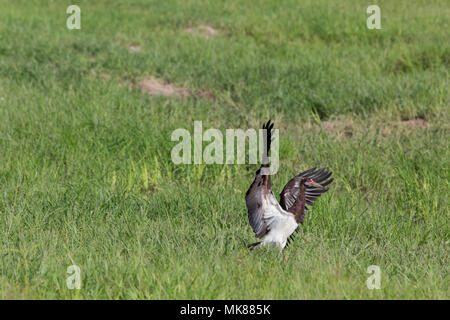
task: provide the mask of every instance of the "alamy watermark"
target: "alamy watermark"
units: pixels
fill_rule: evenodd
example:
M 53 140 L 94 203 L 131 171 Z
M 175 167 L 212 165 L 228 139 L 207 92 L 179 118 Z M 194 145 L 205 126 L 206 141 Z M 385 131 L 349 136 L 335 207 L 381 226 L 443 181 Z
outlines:
M 75 5 L 71 5 L 67 7 L 66 12 L 66 13 L 71 15 L 66 19 L 66 25 L 69 30 L 77 29 L 81 29 L 81 10 L 79 6 Z
M 367 273 L 368 273 L 372 275 L 368 277 L 366 281 L 367 288 L 370 290 L 377 289 L 381 289 L 381 270 L 379 266 L 375 265 L 370 265 L 367 269 Z
M 366 9 L 367 14 L 371 14 L 370 15 L 367 19 L 366 24 L 368 29 L 381 29 L 381 11 L 379 6 L 377 5 L 371 5 Z
M 267 129 L 261 129 L 257 130 L 253 129 L 226 129 L 225 134 L 225 140 L 223 133 L 219 130 L 214 128 L 210 128 L 203 132 L 202 121 L 194 121 L 193 142 L 191 133 L 186 129 L 180 128 L 173 131 L 171 137 L 171 141 L 179 141 L 171 150 L 171 159 L 176 164 L 257 164 L 259 162 L 263 164 L 268 164 L 270 169 L 270 174 L 274 174 L 278 171 L 279 165 L 279 133 L 278 129 L 272 129 L 270 152 L 270 158 L 265 151 L 265 142 L 267 138 Z M 209 143 L 205 146 L 204 147 L 204 143 Z M 224 143 L 225 145 L 225 155 L 224 152 Z
M 70 276 L 66 278 L 66 284 L 68 289 L 72 290 L 77 289 L 78 291 L 81 287 L 81 271 L 79 266 L 75 265 L 72 265 L 67 268 L 67 273 L 71 275 Z

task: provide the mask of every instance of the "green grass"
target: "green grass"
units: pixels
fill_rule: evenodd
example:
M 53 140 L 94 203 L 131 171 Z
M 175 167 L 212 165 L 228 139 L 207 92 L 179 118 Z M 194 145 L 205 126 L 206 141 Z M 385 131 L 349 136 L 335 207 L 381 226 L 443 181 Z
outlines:
M 375 1 L 381 8 L 382 30 L 366 29 L 366 9 L 370 1 L 229 1 L 77 1 L 81 8 L 81 30 L 66 29 L 66 9 L 73 1 L 0 1 L 0 270 L 0 298 L 89 299 L 158 299 L 162 298 L 233 299 L 308 299 L 336 298 L 403 299 L 426 298 L 449 299 L 449 138 L 450 128 L 449 105 L 449 5 L 447 1 Z M 272 250 L 248 252 L 245 245 L 256 240 L 248 223 L 244 196 L 257 168 L 253 165 L 174 165 L 170 159 L 172 131 L 181 127 L 193 132 L 193 120 L 203 121 L 203 128 L 255 128 L 271 117 L 280 131 L 280 170 L 272 179 L 277 194 L 292 175 L 313 166 L 329 166 L 336 177 L 330 191 L 316 202 L 294 242 L 280 255 Z M 129 86 L 152 76 L 195 90 L 209 90 L 215 99 L 149 96 Z M 74 263 L 81 268 L 82 284 L 79 291 L 66 288 L 67 268 Z M 382 290 L 367 290 L 367 266 L 380 265 Z M 212 25 L 220 34 L 209 38 L 183 29 L 200 25 Z M 401 120 L 418 118 L 426 120 L 426 128 L 408 125 Z M 140 52 L 129 52 L 130 45 L 141 46 Z

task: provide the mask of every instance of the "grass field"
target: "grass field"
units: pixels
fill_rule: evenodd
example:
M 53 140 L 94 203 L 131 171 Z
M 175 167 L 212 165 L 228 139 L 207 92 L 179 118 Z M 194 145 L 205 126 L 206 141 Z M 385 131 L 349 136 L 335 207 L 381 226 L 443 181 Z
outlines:
M 0 299 L 318 299 L 417 299 L 449 299 L 449 230 L 450 44 L 449 1 L 249 1 L 50 1 L 0 0 L 0 261 Z M 244 196 L 254 176 L 257 165 L 175 165 L 171 159 L 171 133 L 179 127 L 193 131 L 193 121 L 203 121 L 203 128 L 257 128 L 270 118 L 280 130 L 280 168 L 272 182 L 277 195 L 291 176 L 312 166 L 328 166 L 336 179 L 329 191 L 317 201 L 293 243 L 281 255 L 273 250 L 247 251 L 246 244 L 257 241 L 248 222 Z M 150 95 L 138 89 L 141 82 L 152 78 L 189 91 L 189 97 Z M 368 30 L 366 7 L 376 3 L 381 7 L 382 30 Z M 66 7 L 77 3 L 81 9 L 81 30 L 66 29 Z M 81 290 L 69 290 L 65 284 L 70 264 L 81 267 Z M 381 290 L 369 290 L 366 285 L 369 265 L 381 267 Z

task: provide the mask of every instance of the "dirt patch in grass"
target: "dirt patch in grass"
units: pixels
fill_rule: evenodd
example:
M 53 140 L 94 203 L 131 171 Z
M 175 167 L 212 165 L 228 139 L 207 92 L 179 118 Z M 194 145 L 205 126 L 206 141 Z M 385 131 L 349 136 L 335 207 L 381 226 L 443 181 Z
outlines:
M 197 96 L 203 98 L 210 100 L 214 100 L 215 98 L 215 97 L 211 91 L 205 89 L 205 90 L 200 91 L 196 93 Z
M 211 26 L 207 25 L 200 25 L 198 26 L 192 26 L 184 29 L 185 32 L 190 33 L 197 34 L 207 38 L 213 37 L 219 35 L 220 32 L 216 29 Z
M 405 125 L 412 128 L 422 129 L 426 129 L 428 127 L 428 123 L 425 119 L 421 118 L 415 118 L 413 119 L 403 119 L 402 122 Z
M 156 96 L 158 95 L 168 97 L 195 97 L 202 98 L 210 100 L 214 100 L 214 95 L 208 90 L 193 91 L 189 89 L 175 86 L 174 84 L 168 83 L 160 79 L 155 78 L 151 78 L 140 81 L 134 86 L 139 89 L 143 92 L 145 92 L 151 96 Z
M 129 48 L 130 52 L 139 52 L 141 51 L 141 47 L 137 45 L 133 45 L 129 46 Z
M 321 125 L 324 131 L 328 134 L 343 136 L 347 138 L 351 138 L 353 135 L 354 125 L 352 121 L 350 120 L 342 119 L 338 119 L 340 120 L 336 120 L 324 121 L 321 124 Z
M 188 97 L 192 95 L 188 89 L 177 87 L 174 85 L 155 78 L 150 78 L 152 79 L 147 79 L 137 83 L 136 87 L 152 96 L 155 95 L 160 95 L 168 97 L 176 96 L 179 97 Z
M 335 137 L 350 139 L 350 138 L 360 136 L 369 132 L 384 136 L 389 136 L 398 134 L 402 132 L 414 130 L 424 130 L 429 128 L 429 124 L 424 118 L 419 118 L 396 120 L 387 120 L 385 121 L 380 118 L 377 118 L 369 120 L 357 120 L 349 118 L 338 118 L 321 122 L 319 125 L 309 125 L 304 129 L 313 130 L 323 130 L 328 135 L 337 136 Z

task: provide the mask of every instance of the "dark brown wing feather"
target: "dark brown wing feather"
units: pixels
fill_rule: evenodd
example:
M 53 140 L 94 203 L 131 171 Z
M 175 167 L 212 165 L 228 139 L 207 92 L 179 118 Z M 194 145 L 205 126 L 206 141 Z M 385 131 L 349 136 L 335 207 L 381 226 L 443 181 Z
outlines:
M 311 179 L 325 187 L 331 183 L 334 180 L 328 178 L 333 174 L 324 168 L 318 170 L 317 171 L 315 167 L 298 174 L 287 183 L 280 195 L 280 204 L 283 209 L 287 211 L 292 207 L 296 200 L 299 195 L 300 187 L 300 181 L 304 178 Z M 312 187 L 307 187 L 305 194 L 306 200 L 306 204 L 312 206 L 314 202 L 320 195 L 329 189 L 320 189 Z

